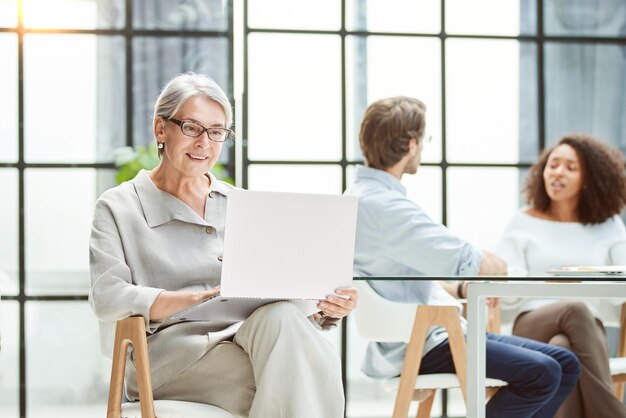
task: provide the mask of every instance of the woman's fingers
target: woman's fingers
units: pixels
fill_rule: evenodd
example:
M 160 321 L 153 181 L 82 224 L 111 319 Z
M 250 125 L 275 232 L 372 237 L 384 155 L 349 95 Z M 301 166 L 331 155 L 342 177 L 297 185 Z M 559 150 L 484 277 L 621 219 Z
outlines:
M 358 298 L 358 291 L 354 288 L 341 288 L 337 290 L 335 295 L 331 295 L 319 303 L 318 306 L 324 314 L 336 318 L 342 318 L 351 313 L 356 306 Z
M 219 294 L 220 290 L 220 286 L 219 285 L 205 292 L 205 299 L 213 297 Z
M 352 287 L 348 288 L 340 288 L 336 290 L 336 294 L 341 296 L 346 297 L 352 302 L 352 309 L 353 309 L 357 306 L 358 296 L 359 298 L 358 290 L 355 288 Z

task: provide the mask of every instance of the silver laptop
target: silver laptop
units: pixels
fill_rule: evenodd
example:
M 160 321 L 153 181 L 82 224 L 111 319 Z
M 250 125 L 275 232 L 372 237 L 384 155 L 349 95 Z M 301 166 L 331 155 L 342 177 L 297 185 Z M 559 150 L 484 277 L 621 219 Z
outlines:
M 357 198 L 352 196 L 250 191 L 237 189 L 228 192 L 220 295 L 202 302 L 174 315 L 171 319 L 177 321 L 201 320 L 232 321 L 245 319 L 260 306 L 279 300 L 292 300 L 308 315 L 316 311 L 317 301 L 325 298 L 338 288 L 351 286 L 357 211 Z

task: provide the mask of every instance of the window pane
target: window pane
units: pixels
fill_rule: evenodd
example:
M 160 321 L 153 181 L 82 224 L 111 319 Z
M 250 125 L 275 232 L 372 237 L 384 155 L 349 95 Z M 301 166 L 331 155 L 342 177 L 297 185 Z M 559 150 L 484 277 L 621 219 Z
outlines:
M 108 392 L 108 383 L 111 369 L 110 362 L 102 356 L 100 347 L 98 322 L 87 302 L 81 301 L 62 302 L 26 302 L 26 325 L 27 397 L 28 418 L 61 417 L 93 417 L 105 415 Z
M 593 1 L 583 0 L 545 0 L 544 5 L 544 30 L 546 34 L 555 35 L 586 36 L 621 37 L 626 36 L 626 5 L 625 1 L 607 0 L 597 0 Z
M 226 30 L 228 26 L 228 6 L 230 2 L 219 0 L 190 1 L 185 0 L 133 0 L 133 24 L 135 28 L 169 30 Z
M 253 34 L 249 36 L 249 66 L 248 71 L 249 89 L 247 114 L 249 126 L 248 145 L 248 157 L 252 160 L 339 160 L 341 156 L 341 65 L 340 37 L 332 35 L 297 35 Z
M 519 170 L 514 168 L 449 168 L 448 173 L 448 225 L 452 232 L 482 249 L 494 250 L 500 238 L 505 226 L 518 208 L 519 182 Z M 469 202 L 479 202 L 479 204 L 469 204 Z
M 341 1 L 337 0 L 323 0 L 319 1 L 299 0 L 248 0 L 248 26 L 256 28 L 291 29 L 338 30 L 341 26 Z
M 397 32 L 436 33 L 440 32 L 441 12 L 440 0 L 423 0 L 419 1 L 409 0 L 368 1 L 364 0 L 346 0 L 346 25 L 349 30 L 364 30 L 376 32 Z
M 17 37 L 15 34 L 3 33 L 0 36 L 0 56 L 4 57 L 3 63 L 0 66 L 0 95 L 3 99 L 0 102 L 0 138 L 2 138 L 2 145 L 0 148 L 0 162 L 13 162 L 17 161 L 18 126 L 18 99 L 17 88 L 18 84 L 17 65 L 18 58 L 17 51 Z
M 342 182 L 341 171 L 341 167 L 333 165 L 253 165 L 248 166 L 248 189 L 253 190 L 308 193 L 339 194 L 342 192 L 341 186 Z
M 547 145 L 556 143 L 563 135 L 574 132 L 594 135 L 626 152 L 626 115 L 624 75 L 626 71 L 626 63 L 624 59 L 624 47 L 615 45 L 545 43 L 546 140 Z
M 0 355 L 0 370 L 2 371 L 0 381 L 0 416 L 8 418 L 17 418 L 19 415 L 19 335 L 18 327 L 19 319 L 19 306 L 17 302 L 3 300 L 0 304 L 0 333 L 2 355 Z
M 432 142 L 424 147 L 423 162 L 437 162 L 441 160 L 441 57 L 440 40 L 433 38 L 384 37 L 378 36 L 363 37 L 351 36 L 346 39 L 347 95 L 347 155 L 351 161 L 363 159 L 358 139 L 361 120 L 366 106 L 376 100 L 397 95 L 412 96 L 421 100 L 427 105 L 427 133 L 433 136 Z M 402 55 L 402 65 L 389 65 L 397 60 Z M 416 76 L 416 69 L 419 69 L 419 76 Z
M 464 34 L 503 35 L 516 36 L 521 34 L 530 35 L 536 33 L 536 0 L 515 0 L 511 1 L 493 0 L 446 0 L 446 33 Z
M 19 244 L 18 233 L 18 174 L 16 169 L 0 169 L 0 190 L 2 190 L 2 203 L 0 206 L 0 229 L 1 233 L 0 246 L 0 296 L 13 295 L 17 294 L 19 290 L 18 283 L 18 248 Z
M 76 169 L 30 169 L 25 173 L 26 259 L 26 289 L 29 294 L 87 294 L 89 289 L 88 242 L 95 200 L 105 190 L 114 185 L 114 170 Z M 58 245 L 61 240 L 63 245 Z
M 17 9 L 17 0 L 0 0 L 0 27 L 13 27 L 17 26 L 17 18 L 18 14 Z
M 123 27 L 125 18 L 124 14 L 125 10 L 124 0 L 23 0 L 23 7 L 24 25 L 28 28 L 52 28 L 75 29 L 100 29 L 119 28 Z
M 138 145 L 145 145 L 154 141 L 152 130 L 152 119 L 154 104 L 163 87 L 174 76 L 181 73 L 192 71 L 210 76 L 225 90 L 227 94 L 232 95 L 230 84 L 228 43 L 225 38 L 179 37 L 136 37 L 133 41 L 134 62 L 133 67 L 133 100 L 134 104 L 133 127 L 133 144 Z M 225 146 L 219 162 L 227 162 L 229 153 Z
M 534 44 L 505 40 L 472 40 L 452 39 L 447 42 L 446 56 L 447 62 L 446 69 L 447 145 L 448 161 L 508 163 L 534 159 L 537 151 L 537 112 L 535 59 L 536 53 Z
M 81 162 L 112 161 L 112 149 L 125 145 L 125 100 L 124 37 L 85 35 L 26 35 L 24 40 L 25 144 L 25 157 L 28 162 Z

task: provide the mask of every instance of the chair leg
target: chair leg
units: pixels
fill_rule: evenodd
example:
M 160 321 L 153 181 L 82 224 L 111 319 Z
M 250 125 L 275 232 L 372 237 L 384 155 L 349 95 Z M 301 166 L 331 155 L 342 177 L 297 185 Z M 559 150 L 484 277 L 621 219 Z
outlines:
M 121 403 L 127 352 L 127 349 L 130 342 L 128 338 L 131 333 L 130 322 L 119 321 L 116 329 L 114 349 L 107 410 L 107 418 L 119 418 L 121 415 Z
M 436 391 L 433 391 L 432 395 L 420 402 L 418 406 L 418 410 L 416 416 L 416 418 L 430 418 L 431 414 L 431 411 L 436 393 Z
M 416 378 L 417 378 L 422 357 L 421 357 L 425 343 L 426 335 L 436 311 L 425 305 L 419 305 L 416 310 L 416 316 L 410 341 L 407 346 L 397 394 L 392 417 L 395 418 L 405 418 L 408 414 L 409 406 L 414 395 Z
M 143 317 L 129 317 L 117 322 L 112 369 L 107 412 L 107 418 L 119 418 L 121 414 L 121 402 L 128 345 L 132 344 L 135 355 L 138 388 L 139 392 L 141 413 L 143 418 L 155 418 L 147 345 L 144 321 Z
M 486 390 L 486 401 L 488 402 L 500 389 L 500 387 L 487 387 Z
M 615 395 L 619 400 L 623 402 L 624 394 L 624 383 L 618 383 L 614 385 L 615 390 L 614 388 Z

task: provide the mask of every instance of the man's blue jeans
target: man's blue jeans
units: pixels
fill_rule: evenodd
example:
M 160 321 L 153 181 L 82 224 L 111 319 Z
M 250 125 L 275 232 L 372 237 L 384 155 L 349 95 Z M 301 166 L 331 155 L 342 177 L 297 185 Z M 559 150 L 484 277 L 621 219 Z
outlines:
M 486 377 L 499 379 L 508 382 L 508 386 L 502 388 L 489 401 L 486 408 L 486 417 L 491 418 L 551 418 L 576 384 L 580 371 L 578 359 L 571 351 L 562 348 L 515 336 L 508 336 L 488 333 L 486 345 Z M 419 374 L 448 373 L 455 373 L 451 355 L 447 340 L 426 354 L 422 360 Z

